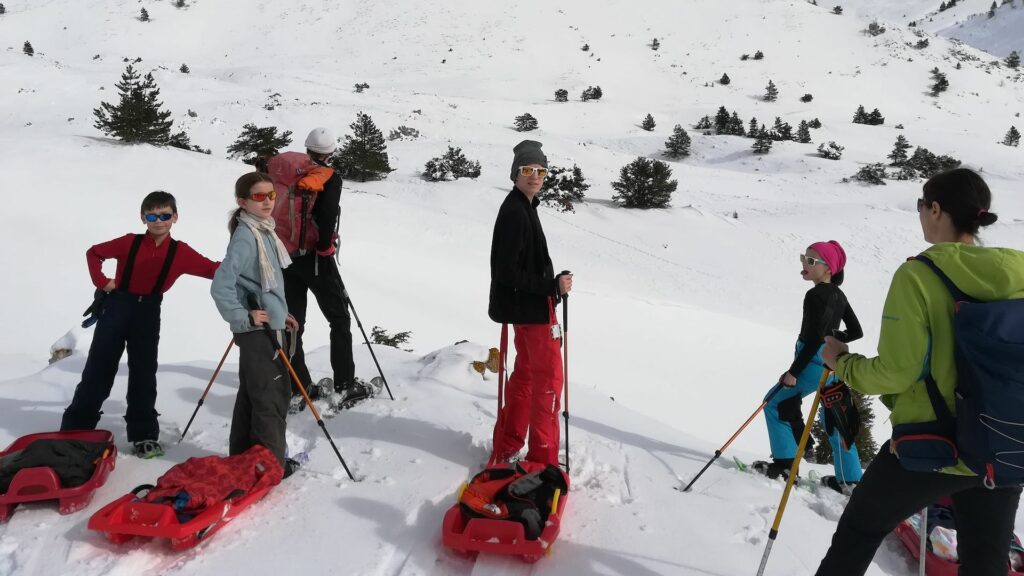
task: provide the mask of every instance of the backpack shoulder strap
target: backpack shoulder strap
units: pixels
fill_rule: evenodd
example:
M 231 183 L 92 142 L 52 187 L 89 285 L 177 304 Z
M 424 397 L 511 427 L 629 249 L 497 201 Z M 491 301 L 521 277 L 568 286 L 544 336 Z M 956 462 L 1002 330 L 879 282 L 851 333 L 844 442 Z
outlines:
M 119 291 L 128 292 L 131 278 L 138 251 L 144 238 L 144 235 L 136 234 L 131 245 L 120 284 L 119 287 Z
M 928 256 L 921 255 L 911 258 L 924 264 L 934 272 L 942 281 L 953 298 L 957 302 L 965 302 L 979 303 L 979 300 L 968 295 L 958 288 L 953 282 Z
M 944 400 L 932 375 L 928 374 L 925 378 L 926 385 L 926 389 L 931 404 L 938 420 L 941 423 L 954 426 L 955 418 L 949 409 Z
M 151 294 L 156 295 L 160 294 L 168 276 L 175 256 L 178 244 L 177 240 L 171 239 L 168 249 L 161 271 L 156 281 L 155 285 Z

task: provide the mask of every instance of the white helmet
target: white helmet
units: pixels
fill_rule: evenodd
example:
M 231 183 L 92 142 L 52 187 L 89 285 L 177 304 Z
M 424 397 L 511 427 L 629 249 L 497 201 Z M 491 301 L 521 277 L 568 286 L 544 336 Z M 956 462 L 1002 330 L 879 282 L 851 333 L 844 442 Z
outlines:
M 332 133 L 327 129 L 322 127 L 317 127 L 310 132 L 305 141 L 305 145 L 306 149 L 319 154 L 330 154 L 334 152 L 336 148 L 336 139 Z

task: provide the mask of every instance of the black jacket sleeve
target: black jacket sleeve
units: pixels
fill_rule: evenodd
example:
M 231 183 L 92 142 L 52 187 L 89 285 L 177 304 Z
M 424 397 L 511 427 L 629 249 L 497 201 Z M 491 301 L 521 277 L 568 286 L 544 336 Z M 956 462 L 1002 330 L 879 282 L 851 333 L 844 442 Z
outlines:
M 342 177 L 335 171 L 331 178 L 325 183 L 323 191 L 317 196 L 316 203 L 312 212 L 313 219 L 317 226 L 319 234 L 316 246 L 316 251 L 323 251 L 329 249 L 334 240 L 334 233 L 340 213 L 340 196 L 342 188 Z
M 817 353 L 819 348 L 824 341 L 825 332 L 828 323 L 833 312 L 828 305 L 828 300 L 818 291 L 814 289 L 808 291 L 804 299 L 803 312 L 803 318 L 801 327 L 800 338 L 804 345 L 802 349 L 790 366 L 789 373 L 794 376 L 798 376 L 806 367 Z
M 546 296 L 554 294 L 557 290 L 557 284 L 555 278 L 547 278 L 530 270 L 525 267 L 527 243 L 527 235 L 529 231 L 528 215 L 518 210 L 501 210 L 495 225 L 495 231 L 493 239 L 492 270 L 492 279 L 499 284 L 513 289 Z
M 846 304 L 842 320 L 847 330 L 843 331 L 837 331 L 835 337 L 846 344 L 847 343 L 857 340 L 863 337 L 863 331 L 858 319 L 849 303 Z

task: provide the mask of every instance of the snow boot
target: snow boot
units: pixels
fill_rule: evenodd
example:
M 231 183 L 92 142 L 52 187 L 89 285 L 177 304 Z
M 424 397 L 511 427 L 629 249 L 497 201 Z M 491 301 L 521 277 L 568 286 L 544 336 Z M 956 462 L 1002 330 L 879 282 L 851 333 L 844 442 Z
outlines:
M 154 440 L 142 440 L 144 441 L 135 442 L 133 452 L 135 456 L 144 459 L 150 459 L 160 457 L 164 455 L 164 451 L 160 443 Z
M 286 458 L 285 464 L 284 468 L 283 479 L 287 479 L 299 469 L 302 465 L 302 463 L 292 458 Z
M 820 478 L 821 484 L 841 494 L 850 495 L 857 484 L 857 482 L 846 481 L 848 482 L 839 481 L 834 475 L 825 475 Z
M 793 459 L 773 459 L 773 462 L 763 461 L 756 461 L 751 464 L 751 469 L 772 479 L 777 479 L 788 480 L 791 467 L 793 463 Z

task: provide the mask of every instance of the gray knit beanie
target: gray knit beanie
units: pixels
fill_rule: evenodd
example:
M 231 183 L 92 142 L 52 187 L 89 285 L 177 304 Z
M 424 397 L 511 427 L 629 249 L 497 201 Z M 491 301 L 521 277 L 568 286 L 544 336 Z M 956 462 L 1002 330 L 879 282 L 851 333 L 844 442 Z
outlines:
M 542 143 L 531 140 L 524 140 L 516 145 L 513 150 L 514 154 L 514 159 L 512 164 L 510 178 L 515 183 L 517 176 L 519 167 L 536 163 L 546 168 L 548 167 L 547 159 L 541 149 Z

